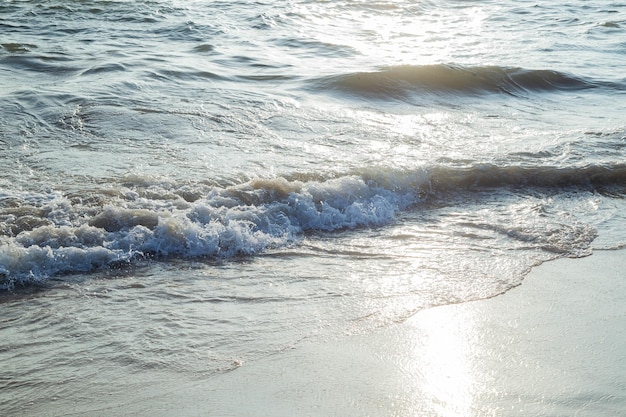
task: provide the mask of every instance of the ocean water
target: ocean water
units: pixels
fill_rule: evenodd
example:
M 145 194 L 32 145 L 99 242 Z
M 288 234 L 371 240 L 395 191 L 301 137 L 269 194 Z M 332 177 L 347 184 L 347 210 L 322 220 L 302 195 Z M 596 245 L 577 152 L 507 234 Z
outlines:
M 302 340 L 359 332 L 402 320 L 426 307 L 492 297 L 519 285 L 531 267 L 556 258 L 588 256 L 593 250 L 612 250 L 626 246 L 626 4 L 618 1 L 311 1 L 177 1 L 24 0 L 0 3 L 0 363 L 0 410 L 15 416 L 54 401 L 80 402 L 84 385 L 116 395 L 151 381 L 203 378 L 290 348 Z

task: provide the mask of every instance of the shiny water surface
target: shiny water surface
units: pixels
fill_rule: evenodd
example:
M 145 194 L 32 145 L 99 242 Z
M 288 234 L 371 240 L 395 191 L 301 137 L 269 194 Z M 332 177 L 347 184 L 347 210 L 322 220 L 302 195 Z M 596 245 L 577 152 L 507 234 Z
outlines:
M 555 258 L 588 256 L 594 249 L 616 249 L 626 244 L 625 218 L 626 152 L 625 5 L 618 2 L 333 1 L 240 2 L 224 1 L 54 1 L 8 1 L 0 4 L 0 307 L 0 359 L 5 365 L 0 380 L 0 411 L 25 414 L 33 404 L 64 398 L 80 400 L 79 388 L 86 380 L 105 389 L 114 379 L 122 391 L 146 380 L 205 377 L 287 348 L 305 339 L 362 331 L 402 320 L 427 307 L 496 296 L 519 284 L 531 267 Z

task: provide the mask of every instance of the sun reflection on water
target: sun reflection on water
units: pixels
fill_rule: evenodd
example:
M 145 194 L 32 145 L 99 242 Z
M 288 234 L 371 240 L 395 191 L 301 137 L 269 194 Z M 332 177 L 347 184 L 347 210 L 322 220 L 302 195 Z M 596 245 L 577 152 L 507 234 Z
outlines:
M 380 65 L 427 64 L 455 61 L 456 57 L 467 57 L 467 50 L 489 49 L 488 22 L 489 16 L 481 6 L 460 4 L 455 4 L 437 9 L 437 13 L 432 13 L 432 6 L 427 2 L 401 1 L 382 2 L 374 4 L 363 2 L 324 2 L 308 3 L 299 9 L 299 13 L 307 18 L 310 26 L 306 30 L 309 35 L 328 45 L 340 45 L 350 48 L 360 56 L 354 60 L 357 65 L 362 57 L 369 62 L 372 56 L 377 58 Z
M 420 320 L 409 322 L 415 329 L 416 340 L 413 341 L 410 363 L 407 369 L 410 376 L 407 386 L 413 394 L 414 415 L 421 415 L 425 412 L 444 417 L 465 417 L 474 415 L 476 397 L 481 389 L 479 370 L 473 362 L 477 356 L 476 350 L 480 347 L 479 336 L 475 330 L 473 317 L 469 314 L 464 314 L 461 310 L 436 308 L 420 312 Z M 452 316 L 453 312 L 461 313 L 464 317 Z M 452 321 L 457 325 L 449 325 Z

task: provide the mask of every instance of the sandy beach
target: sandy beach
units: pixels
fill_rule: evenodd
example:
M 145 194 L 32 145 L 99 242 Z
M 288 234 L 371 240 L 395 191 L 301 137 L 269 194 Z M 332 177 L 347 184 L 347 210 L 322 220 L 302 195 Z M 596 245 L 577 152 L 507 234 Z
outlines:
M 626 260 L 624 251 L 598 251 L 588 258 L 556 260 L 535 268 L 520 286 L 496 298 L 423 310 L 404 322 L 366 334 L 346 335 L 337 339 L 306 341 L 285 352 L 242 365 L 235 370 L 201 381 L 137 381 L 146 389 L 107 396 L 89 392 L 88 385 L 81 401 L 49 403 L 31 415 L 261 416 L 626 416 L 626 283 L 624 279 Z

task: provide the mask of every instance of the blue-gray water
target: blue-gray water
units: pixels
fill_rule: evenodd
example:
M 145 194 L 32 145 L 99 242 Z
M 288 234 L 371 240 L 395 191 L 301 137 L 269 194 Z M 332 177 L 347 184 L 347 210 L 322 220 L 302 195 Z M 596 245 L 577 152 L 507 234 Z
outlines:
M 106 388 L 112 379 L 123 385 L 174 372 L 189 378 L 203 377 L 294 345 L 298 340 L 366 329 L 403 319 L 421 308 L 494 296 L 518 285 L 531 267 L 554 258 L 586 256 L 594 249 L 616 249 L 626 245 L 626 75 L 626 5 L 620 2 L 396 1 L 79 1 L 6 1 L 0 4 L 0 224 L 0 411 L 18 414 L 55 398 L 76 396 L 82 384 Z

